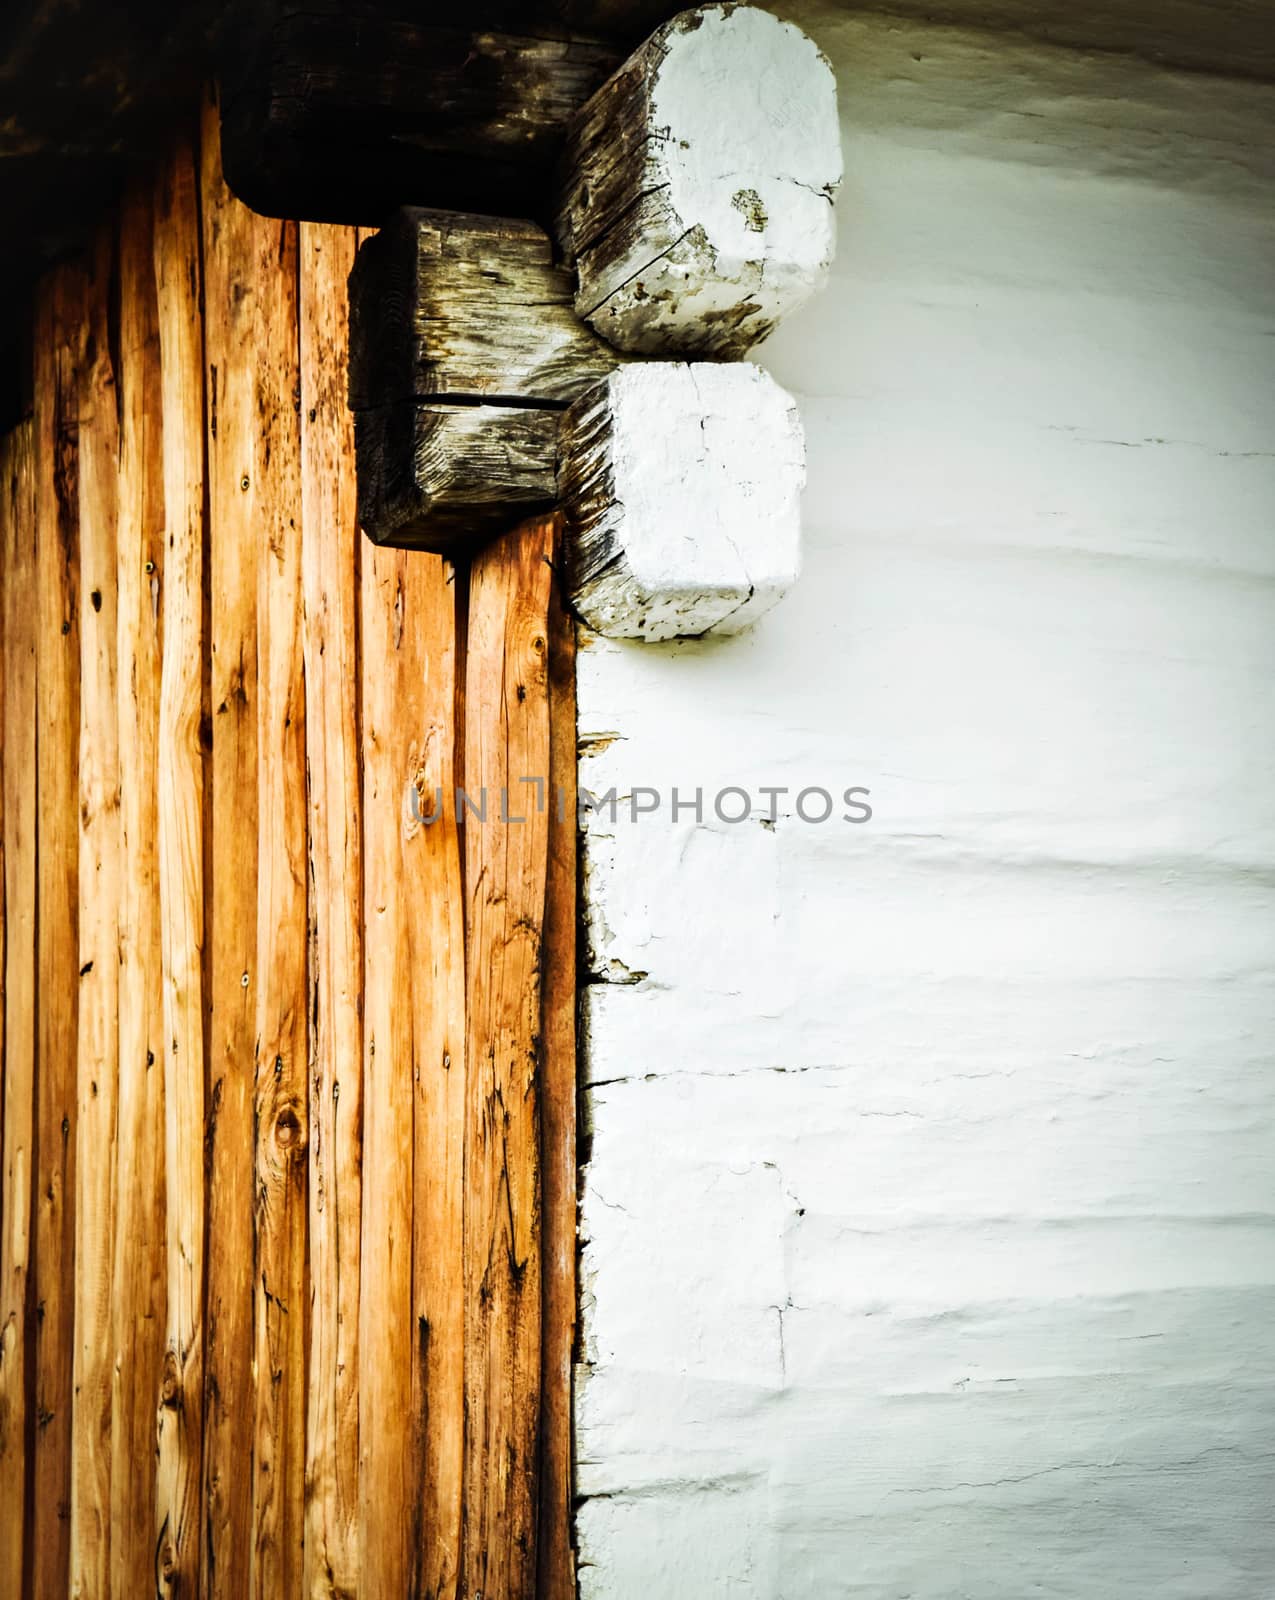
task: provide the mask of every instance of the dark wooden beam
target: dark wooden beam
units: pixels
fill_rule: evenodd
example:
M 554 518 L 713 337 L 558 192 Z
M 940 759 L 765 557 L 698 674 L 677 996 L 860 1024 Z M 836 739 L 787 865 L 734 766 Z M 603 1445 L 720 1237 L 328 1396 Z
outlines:
M 623 58 L 629 33 L 676 5 L 611 5 L 575 0 L 535 4 L 487 0 L 461 7 L 410 0 L 272 0 L 259 17 L 252 50 L 227 60 L 223 78 L 223 157 L 228 184 L 249 206 L 273 215 L 374 224 L 399 205 L 410 204 L 494 213 L 547 214 L 549 201 L 542 194 L 568 119 Z

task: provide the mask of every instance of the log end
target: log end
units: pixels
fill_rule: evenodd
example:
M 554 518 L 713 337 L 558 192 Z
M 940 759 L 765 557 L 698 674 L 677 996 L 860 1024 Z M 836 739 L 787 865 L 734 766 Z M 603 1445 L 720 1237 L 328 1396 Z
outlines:
M 557 229 L 562 250 L 578 269 L 577 312 L 616 349 L 640 354 L 738 359 L 823 285 L 836 248 L 833 199 L 842 174 L 835 80 L 827 59 L 801 30 L 753 7 L 710 5 L 679 16 L 659 30 L 580 112 L 570 128 L 561 179 Z
M 649 363 L 623 366 L 579 398 L 563 418 L 558 479 L 565 519 L 568 598 L 585 623 L 608 637 L 654 641 L 740 631 L 776 602 L 796 580 L 800 563 L 800 494 L 804 481 L 804 441 L 795 403 L 770 376 L 751 364 Z

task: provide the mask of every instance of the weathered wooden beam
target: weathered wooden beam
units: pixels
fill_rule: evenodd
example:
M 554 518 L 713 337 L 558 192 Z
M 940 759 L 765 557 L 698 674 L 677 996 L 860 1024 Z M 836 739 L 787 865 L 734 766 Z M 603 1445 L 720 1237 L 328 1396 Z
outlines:
M 557 231 L 562 250 L 578 269 L 577 311 L 618 349 L 649 354 L 689 354 L 738 358 L 821 286 L 830 267 L 834 242 L 832 197 L 842 175 L 834 80 L 828 61 L 802 31 L 754 7 L 712 4 L 681 14 L 665 25 L 599 90 L 571 123 L 562 165 Z
M 803 437 L 795 403 L 767 373 L 750 364 L 648 362 L 623 366 L 579 397 L 563 418 L 559 483 L 566 523 L 567 597 L 587 625 L 610 637 L 659 640 L 741 630 L 777 601 L 794 581 L 800 565 L 799 498 L 805 475 Z
M 570 274 L 553 263 L 550 239 L 529 222 L 406 209 L 361 247 L 351 278 L 351 406 L 355 410 L 360 520 L 372 541 L 453 554 L 554 500 L 557 427 L 561 412 L 574 397 L 615 366 L 618 356 L 575 317 Z

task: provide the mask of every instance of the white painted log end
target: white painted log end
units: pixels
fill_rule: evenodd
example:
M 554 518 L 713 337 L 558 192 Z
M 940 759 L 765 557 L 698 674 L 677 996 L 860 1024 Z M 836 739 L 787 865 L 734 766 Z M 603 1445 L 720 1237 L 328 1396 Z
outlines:
M 578 268 L 577 310 L 613 347 L 634 353 L 738 358 L 824 283 L 831 264 L 835 238 L 832 199 L 842 171 L 834 76 L 824 55 L 800 29 L 752 6 L 710 5 L 680 14 L 656 32 L 579 113 L 568 136 L 558 231 L 563 250 Z
M 805 475 L 804 439 L 795 402 L 768 374 L 751 364 L 648 362 L 622 366 L 581 396 L 566 414 L 560 437 L 559 492 L 566 517 L 568 598 L 587 624 L 605 636 L 653 641 L 741 631 L 779 600 L 798 576 L 800 561 L 800 497 Z

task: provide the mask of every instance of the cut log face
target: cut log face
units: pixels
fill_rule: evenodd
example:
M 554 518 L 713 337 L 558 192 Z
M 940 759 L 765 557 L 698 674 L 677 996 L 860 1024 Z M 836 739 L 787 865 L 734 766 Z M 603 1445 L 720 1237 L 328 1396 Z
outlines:
M 556 432 L 562 411 L 575 396 L 613 368 L 620 357 L 576 318 L 570 274 L 554 264 L 549 236 L 529 222 L 407 209 L 361 248 L 351 278 L 350 404 L 355 412 L 360 521 L 373 542 L 457 555 L 555 499 Z
M 647 363 L 621 367 L 578 399 L 564 417 L 560 442 L 559 487 L 566 521 L 569 600 L 587 624 L 606 636 L 654 641 L 742 630 L 778 600 L 795 581 L 800 563 L 799 499 L 805 476 L 803 435 L 794 401 L 769 375 L 751 364 Z
M 800 29 L 750 6 L 711 5 L 681 14 L 662 27 L 587 103 L 570 125 L 560 180 L 559 243 L 578 271 L 577 312 L 618 349 L 643 354 L 738 358 L 822 285 L 835 248 L 832 198 L 842 176 L 835 83 L 828 61 Z

